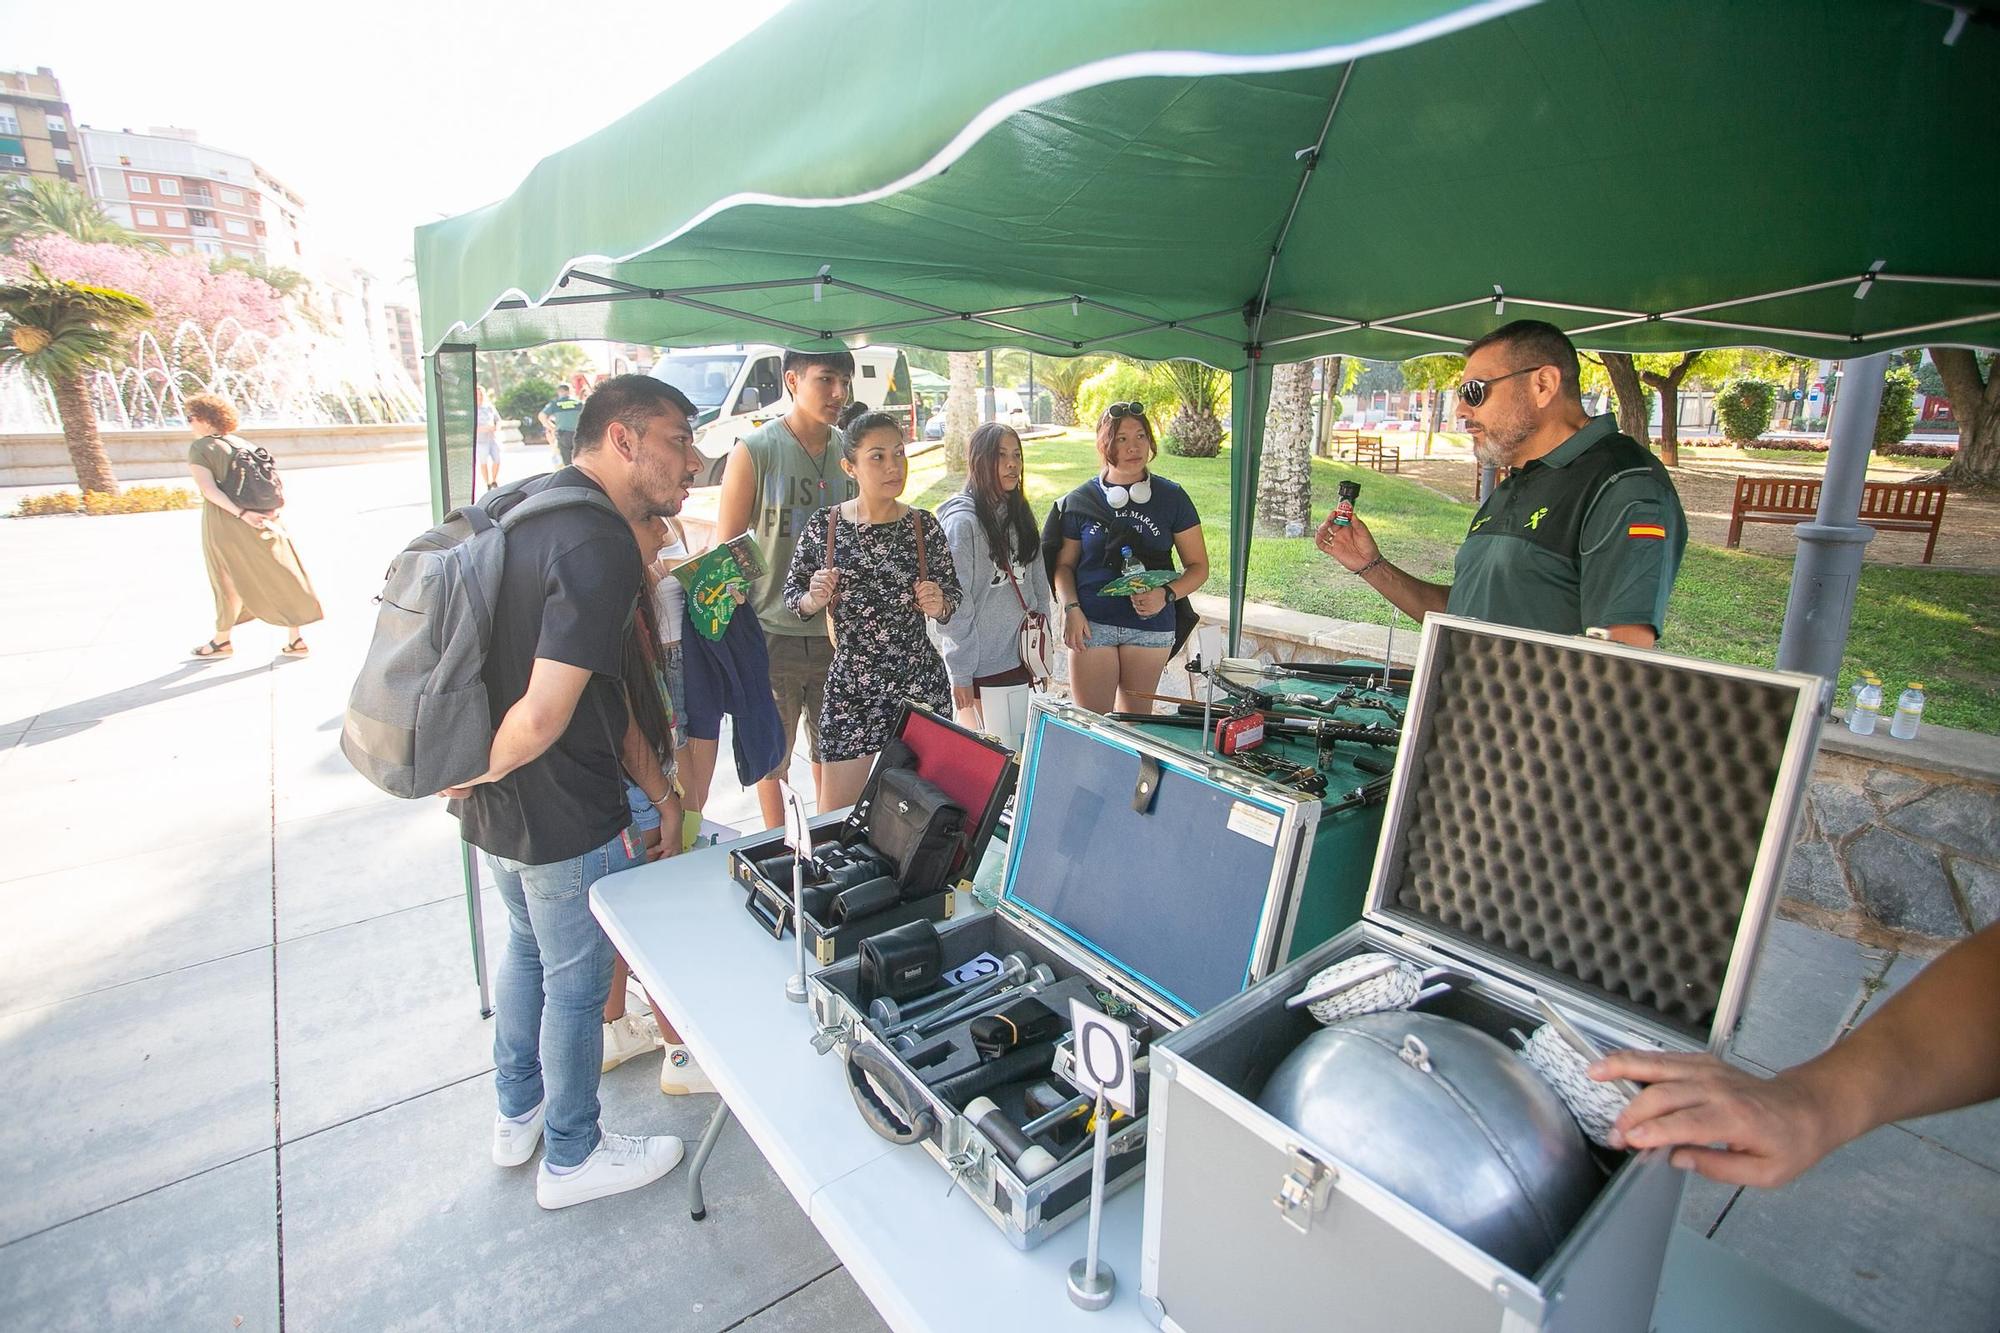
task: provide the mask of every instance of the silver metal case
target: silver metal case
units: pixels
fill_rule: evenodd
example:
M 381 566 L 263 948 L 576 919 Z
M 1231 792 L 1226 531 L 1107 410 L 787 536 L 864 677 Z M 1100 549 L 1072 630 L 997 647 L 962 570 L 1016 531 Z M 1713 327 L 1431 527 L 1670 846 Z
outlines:
M 1214 764 L 1063 701 L 1036 696 L 1031 710 L 1000 901 L 994 910 L 939 925 L 947 969 L 988 952 L 998 957 L 1015 950 L 1055 969 L 1060 982 L 1079 977 L 1133 1006 L 1156 1028 L 1171 1031 L 1269 973 L 1286 955 L 1320 808 L 1318 800 L 1218 762 Z M 867 1006 L 858 999 L 858 963 L 849 958 L 816 972 L 808 981 L 822 1044 L 849 1059 L 863 1045 L 886 1057 L 906 1085 L 878 1090 L 916 1116 L 928 1111 L 933 1128 L 920 1142 L 1017 1249 L 1030 1249 L 1088 1210 L 1090 1165 L 1088 1152 L 1026 1182 L 957 1107 L 940 1099 L 864 1019 Z M 1200 863 L 1218 840 L 1237 839 L 1253 854 L 1256 870 L 1204 881 L 1235 908 L 1241 930 L 1212 935 L 1193 953 L 1208 962 L 1227 956 L 1243 963 L 1240 978 L 1210 968 L 1190 987 L 1150 973 L 1077 924 L 1101 918 L 1110 907 L 1141 921 L 1179 890 L 1177 882 L 1137 883 L 1129 875 L 1075 870 L 1081 835 L 1105 827 L 1128 827 L 1140 774 L 1149 772 L 1161 812 L 1194 790 L 1215 817 L 1155 819 L 1146 836 L 1144 856 L 1125 845 L 1132 857 L 1183 866 Z M 1147 1120 L 1142 1116 L 1113 1130 L 1109 1145 L 1107 1193 L 1140 1181 Z M 1079 786 L 1079 754 L 1123 773 L 1115 790 Z M 1070 868 L 1059 893 L 1046 892 L 1057 863 Z M 1168 945 L 1185 937 L 1173 932 L 1149 942 Z M 1096 814 L 1086 807 L 1100 795 L 1106 809 Z
M 1462 978 L 1425 1008 L 1501 1037 L 1541 1025 L 1540 997 L 1600 1046 L 1723 1051 L 1736 1028 L 1783 873 L 1814 755 L 1827 687 L 1819 678 L 1683 659 L 1594 639 L 1549 635 L 1437 615 L 1428 616 L 1364 921 L 1154 1045 L 1140 1303 L 1157 1326 L 1192 1333 L 1285 1326 L 1305 1316 L 1328 1328 L 1611 1332 L 1646 1329 L 1685 1179 L 1662 1154 L 1596 1151 L 1607 1182 L 1550 1259 L 1530 1274 L 1509 1268 L 1347 1164 L 1340 1144 L 1309 1142 L 1255 1102 L 1274 1066 L 1317 1026 L 1304 1010 L 1284 1007 L 1322 967 L 1359 952 L 1382 952 Z

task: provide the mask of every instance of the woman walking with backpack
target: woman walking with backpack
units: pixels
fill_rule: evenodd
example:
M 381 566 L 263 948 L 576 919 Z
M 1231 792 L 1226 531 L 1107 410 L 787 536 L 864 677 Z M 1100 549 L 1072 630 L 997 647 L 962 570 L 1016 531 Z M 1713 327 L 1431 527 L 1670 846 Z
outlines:
M 1024 737 L 1029 693 L 1047 671 L 1047 659 L 1053 645 L 1048 619 L 1052 599 L 1033 515 L 1024 496 L 1024 454 L 1017 432 L 1000 422 L 988 422 L 975 429 L 968 447 L 969 476 L 964 489 L 941 503 L 937 515 L 946 533 L 963 598 L 940 636 L 959 721 L 991 734 L 1018 751 Z
M 216 628 L 212 638 L 191 651 L 191 656 L 203 659 L 231 655 L 233 627 L 254 618 L 286 627 L 290 634 L 282 655 L 299 658 L 309 653 L 301 628 L 322 619 L 323 611 L 289 537 L 276 517 L 283 495 L 254 469 L 232 468 L 240 451 L 247 455 L 252 447 L 233 434 L 239 422 L 233 406 L 220 396 L 204 394 L 188 399 L 184 408 L 191 424 L 204 432 L 190 447 L 189 470 L 203 498 L 202 539 L 204 558 L 215 602 Z M 236 495 L 224 488 L 234 484 Z

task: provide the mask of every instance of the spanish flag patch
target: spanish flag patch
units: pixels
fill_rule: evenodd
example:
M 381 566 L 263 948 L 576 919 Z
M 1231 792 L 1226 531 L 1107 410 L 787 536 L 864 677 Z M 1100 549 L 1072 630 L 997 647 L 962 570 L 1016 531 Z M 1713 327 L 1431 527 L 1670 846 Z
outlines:
M 1656 524 L 1633 524 L 1628 526 L 1627 536 L 1631 538 L 1638 538 L 1664 540 L 1667 534 L 1663 526 Z

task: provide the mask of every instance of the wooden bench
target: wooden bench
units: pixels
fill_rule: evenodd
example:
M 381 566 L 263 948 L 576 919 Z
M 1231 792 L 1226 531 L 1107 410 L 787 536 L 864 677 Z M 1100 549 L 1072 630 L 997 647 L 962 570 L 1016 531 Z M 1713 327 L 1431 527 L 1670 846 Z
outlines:
M 1369 466 L 1379 471 L 1389 471 L 1400 472 L 1400 449 L 1385 445 L 1381 435 L 1365 435 L 1358 438 L 1354 447 L 1354 459 L 1357 464 Z
M 1929 534 L 1921 563 L 1931 563 L 1949 488 L 1944 484 L 1864 482 L 1859 521 L 1878 530 L 1920 532 Z M 1726 547 L 1739 547 L 1742 527 L 1747 522 L 1794 524 L 1814 520 L 1821 493 L 1822 481 L 1737 476 Z

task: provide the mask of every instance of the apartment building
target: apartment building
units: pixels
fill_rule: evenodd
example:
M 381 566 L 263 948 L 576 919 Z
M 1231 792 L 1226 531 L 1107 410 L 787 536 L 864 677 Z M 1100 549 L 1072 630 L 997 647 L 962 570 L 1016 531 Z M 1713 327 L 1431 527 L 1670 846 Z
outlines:
M 0 71 L 0 176 L 41 177 L 84 184 L 88 163 L 58 79 L 48 67 L 39 67 L 34 71 Z
M 92 190 L 110 216 L 140 234 L 156 238 L 175 252 L 253 259 L 275 265 L 297 267 L 304 252 L 302 237 L 303 200 L 250 158 L 202 144 L 193 130 L 159 126 L 140 134 L 129 129 L 111 131 L 85 126 L 81 134 L 90 166 Z

